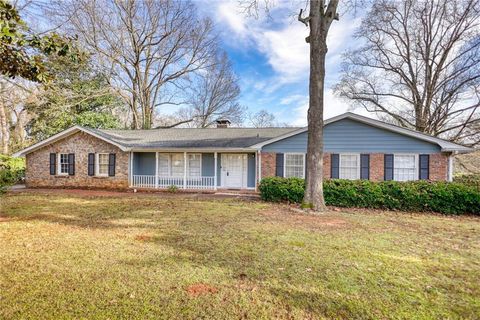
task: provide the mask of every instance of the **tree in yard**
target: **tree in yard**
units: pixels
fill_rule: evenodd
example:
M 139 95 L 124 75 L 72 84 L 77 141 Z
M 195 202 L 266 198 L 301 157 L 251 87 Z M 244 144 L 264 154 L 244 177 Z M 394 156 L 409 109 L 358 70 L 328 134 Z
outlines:
M 47 10 L 53 16 L 65 20 L 62 29 L 71 34 L 78 34 L 80 41 L 94 54 L 94 58 L 108 76 L 111 86 L 119 92 L 129 107 L 132 119 L 132 128 L 151 128 L 159 107 L 166 105 L 177 105 L 185 102 L 182 94 L 190 76 L 208 65 L 216 49 L 216 38 L 213 34 L 211 20 L 197 17 L 195 5 L 188 1 L 162 0 L 164 1 L 150 0 L 139 1 L 131 0 L 104 0 L 100 1 L 88 0 L 78 0 L 74 1 L 58 1 L 53 5 L 47 5 Z
M 69 56 L 73 59 L 77 59 L 78 57 L 75 49 L 72 45 L 72 39 L 65 38 L 56 33 L 50 33 L 43 35 L 39 35 L 32 32 L 21 18 L 17 9 L 9 2 L 4 0 L 0 0 L 0 74 L 10 78 L 21 77 L 28 80 L 38 82 L 44 82 L 48 80 L 53 76 L 45 67 L 44 62 L 48 55 Z
M 194 76 L 189 90 L 187 102 L 188 106 L 181 109 L 177 114 L 178 120 L 176 123 L 185 123 L 190 127 L 205 128 L 215 124 L 215 120 L 219 118 L 228 118 L 233 124 L 242 124 L 245 109 L 237 102 L 240 92 L 237 78 L 232 69 L 232 66 L 226 54 L 222 52 L 217 55 L 216 60 L 202 72 Z
M 414 129 L 429 134 L 476 146 L 480 141 L 480 3 L 476 0 L 380 0 L 374 2 L 371 9 L 364 18 L 355 36 L 363 42 L 363 46 L 346 54 L 342 78 L 336 89 L 342 96 L 348 98 L 354 106 L 363 108 L 401 126 Z
M 306 176 L 306 187 L 303 205 L 317 211 L 323 211 L 326 209 L 323 192 L 323 130 L 325 71 L 325 62 L 327 51 L 327 36 L 331 25 L 334 20 L 338 20 L 338 15 L 337 11 L 339 0 L 313 0 L 308 2 L 309 9 L 308 16 L 303 17 L 303 10 L 299 11 L 298 20 L 303 23 L 309 28 L 310 32 L 306 40 L 310 47 L 310 67 L 309 90 L 308 127 L 307 165 L 308 169 Z M 244 0 L 242 6 L 250 13 L 256 13 L 262 0 Z M 267 8 L 269 1 L 263 0 Z
M 21 143 L 23 138 L 21 126 L 25 117 L 24 109 L 17 108 L 19 96 L 23 95 L 28 91 L 25 86 L 19 84 L 22 79 L 38 83 L 47 82 L 53 79 L 54 75 L 44 63 L 49 56 L 61 56 L 78 61 L 81 57 L 73 44 L 73 40 L 52 32 L 40 35 L 32 31 L 21 18 L 17 8 L 8 1 L 0 0 L 0 118 L 0 153 L 8 154 L 12 128 L 14 123 L 13 136 L 15 141 Z
M 13 80 L 4 76 L 0 76 L 0 135 L 1 138 L 0 143 L 1 149 L 0 153 L 7 154 L 15 151 L 24 147 L 27 141 L 26 133 L 24 128 L 29 116 L 25 107 L 26 103 L 34 99 L 36 92 L 36 85 L 20 79 Z
M 55 71 L 56 77 L 48 86 L 40 87 L 37 95 L 37 99 L 26 106 L 30 119 L 26 126 L 29 135 L 34 141 L 39 141 L 74 125 L 80 125 L 95 128 L 117 128 L 121 126 L 118 115 L 124 111 L 121 98 L 109 87 L 105 76 L 93 67 L 90 60 L 85 59 L 80 63 L 75 63 L 61 57 L 56 57 L 49 60 L 47 64 L 49 69 Z
M 249 125 L 256 128 L 271 127 L 272 127 L 276 126 L 277 122 L 276 123 L 275 115 L 267 111 L 268 110 L 261 110 L 255 113 L 250 114 L 248 117 L 249 121 Z

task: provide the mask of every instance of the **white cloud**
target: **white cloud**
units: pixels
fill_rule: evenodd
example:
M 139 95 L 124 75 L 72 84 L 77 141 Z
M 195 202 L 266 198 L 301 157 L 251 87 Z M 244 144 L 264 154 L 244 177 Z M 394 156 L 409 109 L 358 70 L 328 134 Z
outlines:
M 309 30 L 291 15 L 297 8 L 287 1 L 279 3 L 276 10 L 272 14 L 272 20 L 262 17 L 258 19 L 248 18 L 239 9 L 237 0 L 227 1 L 204 0 L 208 3 L 202 10 L 210 16 L 214 18 L 223 34 L 222 39 L 231 47 L 246 51 L 251 50 L 256 50 L 262 54 L 274 72 L 273 76 L 267 76 L 260 74 L 250 74 L 242 79 L 242 90 L 248 94 L 251 109 L 262 109 L 261 99 L 275 96 L 279 97 L 278 105 L 284 106 L 279 119 L 295 125 L 305 125 L 307 121 L 308 97 L 307 85 L 309 74 L 309 46 L 305 41 Z M 360 22 L 360 18 L 348 17 L 344 16 L 332 24 L 327 41 L 328 49 L 326 64 L 327 68 L 325 100 L 325 118 L 329 118 L 347 111 L 348 107 L 346 103 L 334 95 L 329 85 L 338 82 L 341 55 L 352 43 L 352 34 Z
M 305 99 L 305 95 L 295 94 L 284 97 L 280 100 L 280 104 L 283 105 L 289 105 L 293 103 L 294 102 L 298 103 L 299 102 L 303 102 Z
M 280 82 L 281 84 L 295 82 L 308 76 L 309 66 L 309 45 L 305 42 L 305 38 L 308 34 L 308 29 L 304 26 L 300 24 L 284 23 L 284 27 L 279 30 L 259 30 L 254 36 L 254 38 L 259 50 L 266 56 L 269 63 L 272 68 L 278 75 L 277 83 Z
M 216 9 L 217 13 L 216 17 L 217 17 L 218 22 L 227 24 L 227 25 L 236 35 L 245 36 L 247 30 L 246 19 L 245 15 L 239 12 L 238 4 L 234 2 L 228 1 L 219 3 Z
M 330 118 L 346 112 L 349 110 L 349 105 L 344 101 L 340 98 L 335 95 L 332 89 L 328 89 L 325 91 L 324 108 L 324 119 Z M 294 112 L 292 113 L 297 116 L 290 122 L 296 126 L 306 126 L 307 122 L 307 115 L 309 104 L 308 95 L 302 102 L 298 103 L 296 107 L 293 108 Z

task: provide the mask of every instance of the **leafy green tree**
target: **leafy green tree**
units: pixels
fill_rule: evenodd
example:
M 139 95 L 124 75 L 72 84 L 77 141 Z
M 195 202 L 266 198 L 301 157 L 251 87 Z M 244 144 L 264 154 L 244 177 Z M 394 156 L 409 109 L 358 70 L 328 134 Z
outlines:
M 52 55 L 67 57 L 74 60 L 80 58 L 71 38 L 67 38 L 53 32 L 43 35 L 38 35 L 32 32 L 21 18 L 19 13 L 15 6 L 4 0 L 0 0 L 0 74 L 10 78 L 21 77 L 28 80 L 36 82 L 45 82 L 51 79 L 54 75 L 46 68 L 45 61 L 47 57 Z
M 118 116 L 124 106 L 120 97 L 114 93 L 108 84 L 106 77 L 93 68 L 90 59 L 84 59 L 80 62 L 75 62 L 65 57 L 51 57 L 46 63 L 47 67 L 55 73 L 55 79 L 44 87 L 37 102 L 27 105 L 28 111 L 32 117 L 26 127 L 30 137 L 37 141 L 48 137 L 74 125 L 80 125 L 95 128 L 117 128 L 121 126 Z

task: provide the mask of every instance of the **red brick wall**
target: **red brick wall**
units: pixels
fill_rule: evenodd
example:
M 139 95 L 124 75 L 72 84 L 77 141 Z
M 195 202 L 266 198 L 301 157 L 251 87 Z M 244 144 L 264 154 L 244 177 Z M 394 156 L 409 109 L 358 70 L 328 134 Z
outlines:
M 448 177 L 448 155 L 443 153 L 437 153 L 435 154 L 430 154 L 430 160 L 429 158 L 430 163 L 429 178 L 433 181 L 446 181 Z
M 447 180 L 448 166 L 448 154 L 437 153 L 435 154 L 430 154 L 430 180 L 435 181 L 443 181 Z M 375 181 L 384 181 L 384 153 L 370 153 L 370 180 Z M 276 153 L 268 153 L 262 152 L 261 156 L 262 158 L 262 177 L 275 176 L 276 157 Z M 323 172 L 325 179 L 329 179 L 331 175 L 331 153 L 324 153 L 324 163 Z
M 370 154 L 370 180 L 375 181 L 383 181 L 384 179 L 384 154 L 377 153 L 374 153 Z
M 26 155 L 26 183 L 28 187 L 39 187 L 96 188 L 119 189 L 128 188 L 128 159 L 129 154 L 110 144 L 104 141 L 82 132 L 79 132 Z M 116 153 L 116 165 L 114 177 L 102 177 L 88 176 L 87 166 L 88 164 L 88 153 Z M 49 166 L 49 157 L 50 153 L 75 153 L 75 175 L 71 176 L 66 176 L 50 175 Z
M 276 153 L 272 152 L 261 152 L 261 176 L 262 178 L 274 176 L 276 175 Z
M 323 171 L 324 179 L 330 179 L 331 175 L 331 154 L 329 153 L 324 153 L 323 166 Z

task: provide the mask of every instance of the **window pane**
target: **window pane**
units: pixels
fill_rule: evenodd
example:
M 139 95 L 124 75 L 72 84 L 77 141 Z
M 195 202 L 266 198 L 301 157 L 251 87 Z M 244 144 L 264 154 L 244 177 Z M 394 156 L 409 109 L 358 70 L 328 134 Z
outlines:
M 172 167 L 171 171 L 171 175 L 174 177 L 183 177 L 184 171 L 184 159 L 183 154 L 172 154 L 171 157 L 171 167 Z
M 64 174 L 68 173 L 68 168 L 69 164 L 68 159 L 68 154 L 60 154 L 60 173 Z
M 104 154 L 98 154 L 98 174 L 103 175 L 108 175 L 108 168 L 109 156 L 110 155 L 102 153 Z
M 407 181 L 416 179 L 416 163 L 415 159 L 416 159 L 415 155 L 394 155 L 394 180 L 399 181 Z
M 170 175 L 169 172 L 169 160 L 170 156 L 167 154 L 159 154 L 158 157 L 158 175 L 163 177 L 167 177 Z
M 348 179 L 352 180 L 359 179 L 359 165 L 360 167 L 359 155 L 347 155 L 341 154 L 339 158 L 339 178 L 342 179 Z
M 303 178 L 304 176 L 304 155 L 302 154 L 285 154 L 285 177 L 296 177 Z
M 201 155 L 199 154 L 189 154 L 188 157 L 188 173 L 189 177 L 200 177 L 201 175 Z

